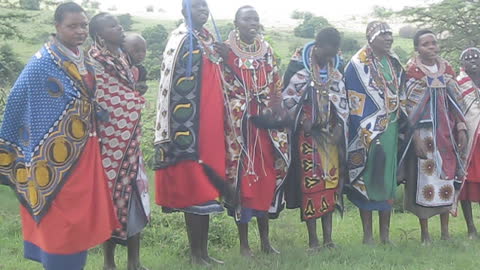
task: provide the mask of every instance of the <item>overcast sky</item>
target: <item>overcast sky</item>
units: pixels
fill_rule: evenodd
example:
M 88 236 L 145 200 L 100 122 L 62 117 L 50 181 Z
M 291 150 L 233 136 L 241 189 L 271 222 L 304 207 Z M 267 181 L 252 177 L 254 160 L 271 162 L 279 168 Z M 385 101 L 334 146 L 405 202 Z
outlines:
M 288 19 L 293 10 L 310 11 L 320 16 L 323 16 L 332 21 L 336 21 L 348 19 L 354 16 L 364 16 L 370 14 L 373 7 L 377 5 L 398 10 L 406 6 L 413 6 L 428 3 L 436 0 L 287 0 L 208 0 L 210 8 L 215 18 L 220 19 L 232 19 L 236 10 L 243 5 L 253 5 L 258 11 L 263 22 L 268 18 L 268 23 L 281 22 Z M 148 15 L 168 19 L 176 19 L 180 18 L 181 0 L 100 0 L 103 10 L 115 6 L 120 12 L 129 12 L 137 15 L 145 12 L 147 6 L 152 5 L 156 11 L 161 9 L 165 12 Z

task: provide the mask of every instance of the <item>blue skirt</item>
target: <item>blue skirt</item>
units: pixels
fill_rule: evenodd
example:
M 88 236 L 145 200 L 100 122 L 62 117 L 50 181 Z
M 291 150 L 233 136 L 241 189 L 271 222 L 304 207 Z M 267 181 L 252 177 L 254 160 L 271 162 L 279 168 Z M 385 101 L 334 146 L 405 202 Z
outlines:
M 31 260 L 41 263 L 46 270 L 81 270 L 85 267 L 87 256 L 87 251 L 80 252 L 78 253 L 65 255 L 53 254 L 45 252 L 41 248 L 30 242 L 24 240 L 24 257 Z

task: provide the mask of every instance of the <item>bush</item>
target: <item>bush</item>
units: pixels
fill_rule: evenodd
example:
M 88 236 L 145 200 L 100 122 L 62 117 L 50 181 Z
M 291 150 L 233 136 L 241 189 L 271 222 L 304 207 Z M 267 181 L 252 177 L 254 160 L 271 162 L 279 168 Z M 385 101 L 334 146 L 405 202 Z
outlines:
M 134 22 L 131 15 L 127 13 L 128 14 L 122 14 L 117 16 L 119 22 L 122 26 L 125 31 L 130 31 L 132 30 L 132 26 Z
M 401 28 L 400 28 L 399 32 L 399 36 L 403 38 L 405 38 L 412 39 L 417 31 L 418 29 L 419 28 L 409 25 L 408 25 Z
M 344 54 L 349 55 L 354 55 L 361 47 L 361 46 L 358 40 L 354 38 L 348 36 L 344 36 L 342 39 L 341 46 L 341 50 Z
M 153 55 L 149 52 L 148 51 L 145 59 L 143 63 L 144 66 L 148 72 L 147 79 L 150 80 L 159 80 L 160 78 L 160 69 L 162 58 L 151 56 Z
M 40 0 L 19 0 L 20 7 L 23 9 L 28 10 L 40 10 Z
M 303 38 L 314 38 L 317 32 L 321 29 L 325 27 L 330 26 L 330 24 L 326 18 L 322 17 L 312 15 L 314 14 L 309 13 L 305 13 L 303 17 L 303 22 L 294 29 L 294 32 L 295 36 Z
M 18 58 L 18 56 L 9 45 L 2 45 L 0 48 L 0 78 L 2 78 L 0 81 L 0 86 L 5 88 L 13 84 L 23 67 L 23 65 Z
M 147 51 L 147 55 L 145 60 L 144 65 L 148 71 L 148 79 L 153 80 L 158 80 L 160 76 L 160 66 L 162 59 L 162 55 L 165 48 L 168 37 L 168 33 L 166 29 L 163 25 L 158 24 L 154 26 L 146 28 L 142 33 L 142 37 L 143 36 L 147 42 L 148 47 Z

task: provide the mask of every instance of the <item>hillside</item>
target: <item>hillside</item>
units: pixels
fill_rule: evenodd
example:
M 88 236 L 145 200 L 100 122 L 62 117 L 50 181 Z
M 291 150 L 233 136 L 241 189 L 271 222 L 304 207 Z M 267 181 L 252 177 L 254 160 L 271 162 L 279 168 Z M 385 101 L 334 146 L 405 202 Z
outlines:
M 20 41 L 16 40 L 0 41 L 0 46 L 4 43 L 11 45 L 24 63 L 35 53 L 44 41 L 48 39 L 48 35 L 54 31 L 52 19 L 53 15 L 53 11 L 27 11 L 26 14 L 33 17 L 31 21 L 28 21 L 18 24 L 19 32 L 26 38 Z M 271 42 L 273 47 L 277 54 L 281 58 L 281 62 L 285 65 L 296 48 L 300 47 L 310 40 L 296 37 L 293 34 L 293 29 L 288 29 L 284 28 L 266 28 L 265 32 L 267 39 Z M 159 24 L 163 25 L 169 32 L 174 29 L 177 22 L 143 17 L 133 17 L 132 31 L 141 33 L 145 28 Z M 411 40 L 396 37 L 394 47 L 399 47 L 406 52 L 412 52 L 412 47 Z M 345 36 L 358 40 L 358 44 L 363 45 L 365 42 L 364 34 L 359 32 L 353 32 L 343 29 Z M 217 22 L 219 27 L 228 23 L 228 21 L 222 20 Z M 9 10 L 0 8 L 0 14 Z M 347 58 L 352 54 L 346 54 Z

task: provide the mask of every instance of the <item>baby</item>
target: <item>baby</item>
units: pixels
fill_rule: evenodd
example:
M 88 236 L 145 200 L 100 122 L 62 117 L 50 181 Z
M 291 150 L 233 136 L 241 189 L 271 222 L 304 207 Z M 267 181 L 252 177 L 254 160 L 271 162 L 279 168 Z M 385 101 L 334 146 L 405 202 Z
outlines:
M 135 33 L 130 33 L 126 35 L 123 46 L 125 52 L 128 56 L 130 66 L 131 66 L 135 81 L 135 90 L 139 92 L 142 95 L 144 95 L 148 89 L 148 87 L 146 83 L 147 79 L 147 71 L 143 65 L 141 64 L 144 60 L 146 55 L 147 48 L 147 44 L 145 39 L 139 34 Z

